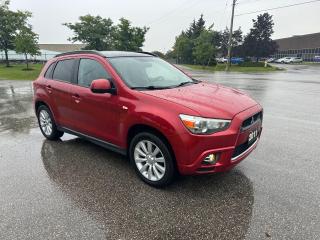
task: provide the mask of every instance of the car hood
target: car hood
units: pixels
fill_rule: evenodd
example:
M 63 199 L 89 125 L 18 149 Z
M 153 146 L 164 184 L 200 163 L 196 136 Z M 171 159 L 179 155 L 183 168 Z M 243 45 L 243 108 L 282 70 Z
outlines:
M 201 83 L 175 88 L 170 89 L 147 91 L 142 91 L 146 94 L 151 95 L 155 97 L 161 98 L 179 104 L 189 108 L 198 113 L 200 116 L 205 117 L 229 119 L 232 119 L 234 115 L 258 104 L 255 101 L 247 95 L 237 90 L 220 85 L 201 82 Z

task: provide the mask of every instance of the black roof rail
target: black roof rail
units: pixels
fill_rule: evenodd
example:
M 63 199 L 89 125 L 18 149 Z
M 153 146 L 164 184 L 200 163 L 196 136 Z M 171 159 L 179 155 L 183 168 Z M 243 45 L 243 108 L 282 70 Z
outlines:
M 155 57 L 160 57 L 158 55 L 150 52 L 141 51 L 139 52 L 138 53 L 154 56 Z
M 93 54 L 103 57 L 105 57 L 105 55 L 104 55 L 99 52 L 92 50 L 79 50 L 77 51 L 73 51 L 61 53 L 56 55 L 55 57 L 59 57 L 64 56 L 76 54 Z
M 55 57 L 68 56 L 68 55 L 79 54 L 93 54 L 103 57 L 107 57 L 106 52 L 105 53 L 93 50 L 80 50 L 76 51 L 73 51 L 61 53 L 56 55 Z M 140 51 L 142 52 L 135 52 L 138 53 L 152 56 L 156 57 L 160 57 L 158 55 L 154 54 L 155 53 Z

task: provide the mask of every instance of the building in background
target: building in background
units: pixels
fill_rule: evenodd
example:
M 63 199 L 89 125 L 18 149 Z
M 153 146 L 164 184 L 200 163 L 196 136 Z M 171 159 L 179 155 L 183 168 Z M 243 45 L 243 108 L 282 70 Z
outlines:
M 41 55 L 32 57 L 28 56 L 29 59 L 35 61 L 46 61 L 52 58 L 56 55 L 63 52 L 74 51 L 80 50 L 84 48 L 86 44 L 39 44 L 40 51 Z M 8 52 L 9 60 L 12 61 L 21 61 L 25 60 L 25 56 L 22 54 L 18 54 L 14 51 L 10 51 Z M 5 53 L 0 51 L 0 61 L 4 61 L 5 57 Z
M 39 44 L 39 48 L 45 50 L 47 50 L 56 52 L 60 52 L 60 53 L 64 52 L 75 51 L 81 50 L 87 45 L 83 44 Z
M 303 58 L 304 61 L 309 61 L 311 62 L 316 61 L 320 61 L 320 32 L 318 33 L 317 33 L 302 35 L 293 36 L 288 38 L 284 38 L 275 40 L 279 46 L 278 51 L 273 57 L 279 59 L 277 58 L 288 57 L 299 57 Z

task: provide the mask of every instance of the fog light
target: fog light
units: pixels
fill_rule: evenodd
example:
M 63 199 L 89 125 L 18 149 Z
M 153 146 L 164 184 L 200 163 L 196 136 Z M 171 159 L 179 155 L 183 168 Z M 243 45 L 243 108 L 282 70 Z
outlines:
M 219 155 L 217 154 L 211 154 L 207 155 L 205 159 L 204 158 L 203 163 L 208 164 L 215 164 L 217 162 Z

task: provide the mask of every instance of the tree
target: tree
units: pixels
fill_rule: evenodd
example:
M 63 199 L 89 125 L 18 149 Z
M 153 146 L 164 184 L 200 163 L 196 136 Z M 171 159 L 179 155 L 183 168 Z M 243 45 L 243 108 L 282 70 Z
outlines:
M 63 24 L 74 32 L 74 36 L 68 39 L 69 41 L 76 42 L 78 41 L 86 44 L 85 49 L 92 49 L 101 51 L 104 50 L 119 50 L 136 51 L 140 51 L 143 44 L 145 40 L 145 35 L 148 29 L 146 27 L 142 28 L 136 27 L 132 27 L 130 21 L 123 18 L 120 19 L 120 23 L 118 25 L 114 25 L 112 20 L 109 18 L 106 19 L 99 16 L 86 15 L 79 17 L 79 22 L 73 24 L 71 23 L 65 23 Z
M 159 51 L 152 51 L 152 54 L 154 54 L 163 59 L 166 59 L 166 55 L 163 53 Z
M 207 31 L 207 29 L 202 30 L 198 38 L 195 39 L 193 51 L 193 55 L 195 59 L 195 63 L 202 65 L 202 66 L 209 65 L 215 57 L 216 49 L 212 42 L 214 37 L 215 32 L 213 32 L 210 27 Z
M 192 65 L 193 61 L 192 50 L 194 45 L 193 41 L 189 38 L 187 36 L 183 31 L 182 34 L 177 37 L 173 48 L 174 52 L 175 55 L 178 63 L 191 63 Z
M 114 28 L 116 29 L 115 34 L 115 49 L 119 50 L 130 51 L 141 51 L 141 47 L 142 47 L 145 40 L 145 34 L 147 33 L 148 29 L 149 28 L 143 27 L 144 28 L 136 27 L 132 27 L 130 21 L 126 19 L 122 18 L 121 18 L 119 24 Z
M 203 15 L 202 13 L 200 17 L 196 22 L 195 20 L 191 23 L 189 28 L 186 32 L 186 36 L 192 39 L 195 39 L 199 37 L 201 33 L 205 28 L 205 20 L 203 19 Z
M 194 62 L 193 50 L 195 41 L 195 39 L 199 37 L 202 31 L 205 30 L 205 20 L 203 19 L 203 15 L 201 15 L 199 19 L 197 21 L 195 20 L 191 23 L 189 27 L 186 31 L 182 31 L 180 35 L 176 37 L 175 43 L 173 47 L 174 54 L 176 57 L 178 62 L 184 63 L 188 63 L 193 64 Z
M 27 18 L 31 17 L 31 13 L 24 11 L 26 12 L 18 11 L 16 12 L 9 10 L 9 5 L 10 1 L 6 0 L 4 4 L 0 6 L 0 50 L 2 50 L 5 52 L 5 56 L 6 66 L 9 67 L 9 64 L 8 51 L 14 49 L 14 41 L 19 29 L 23 28 L 27 23 Z
M 277 50 L 277 46 L 276 42 L 271 39 L 271 35 L 273 34 L 273 25 L 274 25 L 271 14 L 265 13 L 257 16 L 257 20 L 253 20 L 253 28 L 251 28 L 249 33 L 245 37 L 243 45 L 243 51 L 247 56 L 256 57 L 257 61 L 261 57 L 267 57 L 272 54 Z
M 110 18 L 106 19 L 99 16 L 86 15 L 79 17 L 79 22 L 73 24 L 71 23 L 62 24 L 66 26 L 74 32 L 74 36 L 68 39 L 69 41 L 76 42 L 78 41 L 86 44 L 85 49 L 92 49 L 101 51 L 104 50 L 110 50 L 114 48 L 114 37 L 115 27 L 113 26 L 113 22 Z
M 217 33 L 217 40 L 216 38 L 217 43 L 216 43 L 219 49 L 219 53 L 223 56 L 226 56 L 228 51 L 229 32 L 230 32 L 228 28 L 224 29 L 226 30 Z M 243 39 L 242 35 L 242 31 L 241 28 L 237 29 L 238 30 L 233 31 L 232 38 L 232 45 L 234 49 L 233 53 L 234 51 L 235 53 L 235 49 L 242 44 Z
M 25 27 L 19 32 L 15 39 L 15 49 L 17 53 L 19 53 L 24 54 L 26 62 L 27 68 L 28 69 L 29 69 L 28 58 L 28 54 L 32 56 L 39 55 L 40 53 L 38 43 L 38 35 L 32 31 L 31 27 Z
M 170 60 L 175 59 L 175 54 L 173 50 L 168 50 L 165 54 L 165 59 L 166 59 Z

